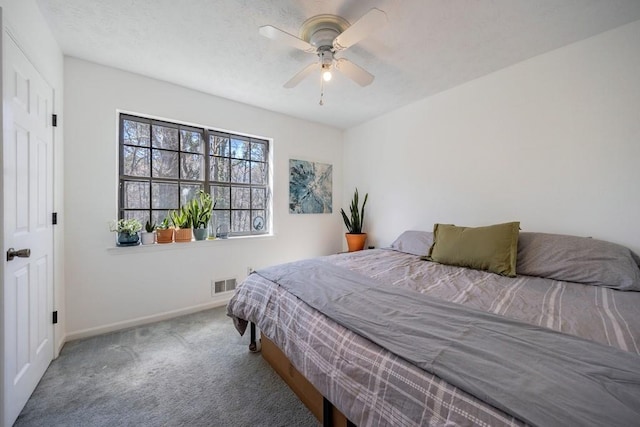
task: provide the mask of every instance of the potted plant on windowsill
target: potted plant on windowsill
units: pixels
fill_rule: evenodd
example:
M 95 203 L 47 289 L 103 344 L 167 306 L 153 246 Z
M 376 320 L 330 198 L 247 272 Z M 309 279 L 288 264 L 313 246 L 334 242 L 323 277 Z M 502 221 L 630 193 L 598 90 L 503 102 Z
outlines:
M 193 235 L 192 230 L 191 217 L 189 214 L 187 206 L 183 205 L 179 210 L 171 212 L 171 219 L 175 227 L 175 242 L 191 242 Z
M 174 229 L 170 227 L 169 223 L 169 219 L 167 216 L 156 228 L 156 240 L 158 244 L 172 243 L 174 238 Z
M 362 232 L 364 220 L 365 206 L 368 199 L 368 193 L 366 194 L 361 208 L 359 210 L 359 197 L 357 188 L 356 188 L 350 207 L 350 217 L 348 217 L 343 209 L 340 210 L 346 227 L 348 231 L 345 235 L 347 241 L 349 252 L 358 251 L 363 249 L 367 238 L 367 234 Z
M 150 220 L 147 220 L 145 224 L 145 229 L 146 230 L 141 233 L 141 239 L 142 245 L 147 245 L 154 244 L 155 240 L 155 234 L 156 224 L 154 223 L 152 224 Z
M 206 240 L 208 232 L 207 228 L 211 217 L 214 204 L 211 195 L 201 190 L 200 190 L 197 198 L 193 199 L 187 206 L 187 210 L 190 217 L 190 221 L 193 227 L 193 234 L 196 240 Z
M 133 218 L 131 219 L 121 219 L 113 221 L 110 225 L 110 231 L 118 233 L 116 241 L 117 246 L 134 246 L 140 243 L 139 231 L 143 228 L 141 224 L 137 219 Z

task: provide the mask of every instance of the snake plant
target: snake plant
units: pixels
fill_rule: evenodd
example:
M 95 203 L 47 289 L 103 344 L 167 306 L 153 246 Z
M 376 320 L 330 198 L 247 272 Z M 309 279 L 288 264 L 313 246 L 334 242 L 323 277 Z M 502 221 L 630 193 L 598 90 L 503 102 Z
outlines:
M 343 209 L 341 209 L 341 213 L 346 227 L 349 234 L 362 234 L 362 230 L 364 222 L 365 205 L 368 199 L 368 192 L 365 196 L 362 206 L 359 211 L 359 198 L 358 189 L 356 188 L 350 207 L 350 217 L 348 217 Z

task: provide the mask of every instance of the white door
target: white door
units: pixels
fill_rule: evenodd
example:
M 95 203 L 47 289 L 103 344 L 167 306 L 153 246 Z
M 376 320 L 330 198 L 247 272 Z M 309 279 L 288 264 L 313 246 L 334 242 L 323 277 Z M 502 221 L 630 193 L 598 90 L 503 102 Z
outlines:
M 3 392 L 4 426 L 12 425 L 50 363 L 54 352 L 52 319 L 53 299 L 53 276 L 52 272 L 53 232 L 51 223 L 53 166 L 53 136 L 51 115 L 53 92 L 19 48 L 6 30 L 3 35 L 3 139 L 2 144 L 3 166 L 3 240 L 4 258 L 3 317 L 4 350 L 3 359 L 4 379 Z M 9 261 L 9 249 L 30 251 L 30 257 L 16 257 Z

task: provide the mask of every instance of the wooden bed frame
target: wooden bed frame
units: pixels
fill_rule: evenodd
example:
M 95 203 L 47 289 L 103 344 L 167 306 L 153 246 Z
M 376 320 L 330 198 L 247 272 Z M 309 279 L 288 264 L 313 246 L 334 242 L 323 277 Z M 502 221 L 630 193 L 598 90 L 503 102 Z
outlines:
M 292 390 L 314 415 L 322 423 L 323 427 L 354 427 L 355 425 L 350 421 L 321 394 L 291 363 L 286 356 L 271 340 L 261 333 L 260 338 L 262 348 L 261 350 L 262 356 L 287 384 Z

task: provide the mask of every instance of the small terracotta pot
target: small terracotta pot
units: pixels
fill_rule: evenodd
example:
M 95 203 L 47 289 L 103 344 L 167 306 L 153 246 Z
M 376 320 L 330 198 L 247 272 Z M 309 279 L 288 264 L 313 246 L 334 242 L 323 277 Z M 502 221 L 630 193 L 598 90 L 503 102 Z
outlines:
M 184 229 L 175 229 L 175 242 L 189 242 L 191 241 L 193 236 L 192 230 L 191 228 L 188 228 Z
M 349 252 L 359 251 L 363 249 L 367 238 L 367 233 L 362 233 L 358 234 L 346 233 L 345 235 L 347 242 Z
M 173 242 L 174 234 L 174 230 L 173 228 L 170 228 L 166 229 L 157 229 L 156 232 L 156 242 L 159 244 L 171 243 Z

